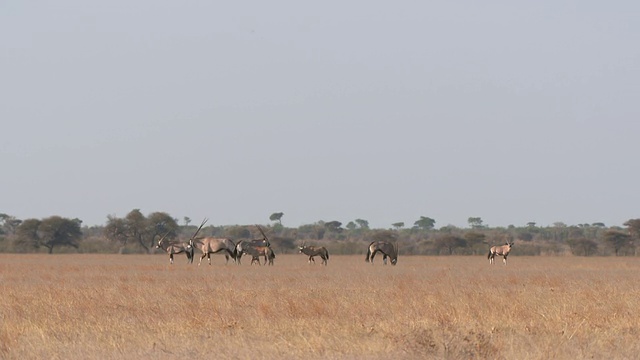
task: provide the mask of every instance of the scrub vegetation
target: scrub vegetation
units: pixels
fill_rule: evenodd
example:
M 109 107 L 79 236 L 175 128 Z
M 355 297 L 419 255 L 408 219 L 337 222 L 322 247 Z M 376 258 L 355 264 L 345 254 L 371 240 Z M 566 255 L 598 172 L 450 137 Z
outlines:
M 484 223 L 480 217 L 468 217 L 468 227 L 462 228 L 449 225 L 436 227 L 436 220 L 422 215 L 411 226 L 399 221 L 384 229 L 371 228 L 367 220 L 356 219 L 345 224 L 337 220 L 316 222 L 295 227 L 288 227 L 282 224 L 283 212 L 270 215 L 271 224 L 262 226 L 266 232 L 276 254 L 296 253 L 299 245 L 325 246 L 330 254 L 364 254 L 366 247 L 373 241 L 389 241 L 397 244 L 401 254 L 422 255 L 485 255 L 491 246 L 514 242 L 515 246 L 511 256 L 531 255 L 622 256 L 637 256 L 636 245 L 640 239 L 640 219 L 630 219 L 624 223 L 624 227 L 608 226 L 600 222 L 569 225 L 559 222 L 549 226 L 539 226 L 533 221 L 520 226 L 492 227 Z M 155 212 L 145 215 L 138 209 L 133 209 L 124 217 L 108 216 L 105 226 L 83 226 L 81 219 L 67 219 L 56 216 L 40 219 L 28 219 L 22 220 L 6 214 L 0 214 L 0 252 L 21 253 L 110 253 L 132 254 L 153 253 L 160 238 L 165 237 L 170 241 L 180 242 L 189 239 L 198 228 L 187 216 L 180 220 L 164 212 Z M 236 242 L 241 240 L 262 239 L 263 235 L 255 224 L 241 225 L 218 225 L 211 222 L 199 232 L 201 236 L 224 237 Z

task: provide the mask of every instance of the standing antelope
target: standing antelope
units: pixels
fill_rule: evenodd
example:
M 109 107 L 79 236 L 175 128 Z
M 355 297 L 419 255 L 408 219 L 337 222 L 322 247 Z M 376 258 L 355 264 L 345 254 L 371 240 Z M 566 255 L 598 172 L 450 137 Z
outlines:
M 258 265 L 262 265 L 260 262 L 260 256 L 264 256 L 264 264 L 273 265 L 273 261 L 276 257 L 276 255 L 270 247 L 266 246 L 259 246 L 253 245 L 248 241 L 240 241 L 236 247 L 236 252 L 238 255 L 243 254 L 251 255 L 251 266 L 256 261 Z M 236 263 L 240 264 L 240 256 L 237 256 L 238 262 Z
M 235 252 L 236 250 L 236 262 L 239 266 L 241 263 L 241 259 L 242 255 L 246 254 L 250 255 L 246 248 L 255 247 L 268 247 L 264 240 L 241 240 L 236 243 Z
M 242 251 L 247 254 L 252 256 L 251 266 L 255 261 L 261 266 L 260 260 L 260 256 L 264 256 L 265 260 L 265 265 L 274 265 L 275 254 L 271 248 L 267 246 L 245 246 Z
M 211 259 L 210 255 L 213 254 L 226 251 L 225 256 L 228 256 L 236 260 L 235 245 L 230 239 L 224 238 L 205 237 L 197 238 L 196 237 L 199 232 L 208 220 L 209 219 L 204 219 L 202 223 L 191 238 L 190 243 L 195 247 L 197 246 L 202 251 L 202 255 L 198 264 L 199 267 L 203 259 L 207 257 L 209 265 L 211 265 Z M 227 258 L 228 263 L 228 257 Z
M 374 241 L 369 245 L 366 257 L 366 262 L 371 262 L 372 264 L 376 253 L 381 252 L 383 255 L 383 264 L 386 265 L 388 256 L 391 260 L 391 264 L 396 266 L 398 254 L 398 248 L 397 243 L 393 244 L 387 241 Z
M 242 255 L 246 253 L 244 250 L 245 248 L 250 246 L 255 247 L 263 246 L 270 247 L 270 243 L 266 235 L 260 226 L 256 225 L 263 237 L 262 239 L 256 239 L 248 241 L 244 240 L 239 241 L 236 245 L 236 262 L 239 266 L 241 263 L 241 259 Z
M 303 244 L 303 246 L 299 246 L 299 252 L 309 256 L 308 262 L 311 264 L 313 260 L 314 265 L 315 263 L 314 256 L 320 256 L 322 260 L 322 264 L 327 265 L 329 257 L 329 254 L 326 248 L 324 247 L 307 246 Z
M 157 244 L 156 249 L 162 249 L 169 254 L 170 264 L 174 264 L 173 258 L 174 254 L 185 253 L 188 259 L 188 263 L 193 263 L 194 250 L 193 246 L 189 243 L 185 243 L 165 241 L 165 237 L 169 234 L 167 233 L 159 239 Z
M 511 250 L 514 243 L 512 242 L 506 242 L 506 244 L 502 246 L 495 246 L 491 247 L 489 252 L 488 254 L 488 258 L 490 262 L 490 264 L 494 264 L 496 255 L 503 256 L 503 262 L 505 266 L 507 263 L 507 257 Z

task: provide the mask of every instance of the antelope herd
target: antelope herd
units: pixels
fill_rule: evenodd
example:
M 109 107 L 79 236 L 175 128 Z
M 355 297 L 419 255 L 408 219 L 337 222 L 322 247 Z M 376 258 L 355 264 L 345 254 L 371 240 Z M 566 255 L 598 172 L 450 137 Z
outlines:
M 230 257 L 240 266 L 242 255 L 246 254 L 252 256 L 251 265 L 255 263 L 261 266 L 260 257 L 264 257 L 264 265 L 273 265 L 276 256 L 266 235 L 260 226 L 256 226 L 262 235 L 263 239 L 242 240 L 235 243 L 230 238 L 202 237 L 196 237 L 209 219 L 204 219 L 188 242 L 167 241 L 168 232 L 158 240 L 157 249 L 163 249 L 169 256 L 170 264 L 174 263 L 174 254 L 186 253 L 188 263 L 193 263 L 194 255 L 194 249 L 198 248 L 202 253 L 198 266 L 206 256 L 211 266 L 211 254 L 224 253 L 227 263 Z M 398 257 L 398 244 L 387 241 L 373 241 L 368 246 L 365 262 L 372 263 L 377 252 L 383 254 L 383 264 L 386 265 L 389 258 L 392 265 L 396 265 Z M 322 260 L 322 265 L 328 265 L 329 253 L 325 247 L 308 246 L 304 244 L 298 247 L 299 253 L 307 255 L 309 264 L 315 264 L 314 256 L 319 256 Z M 495 256 L 502 256 L 504 265 L 507 265 L 507 257 L 515 243 L 507 241 L 505 245 L 491 247 L 487 257 L 491 265 L 495 263 Z

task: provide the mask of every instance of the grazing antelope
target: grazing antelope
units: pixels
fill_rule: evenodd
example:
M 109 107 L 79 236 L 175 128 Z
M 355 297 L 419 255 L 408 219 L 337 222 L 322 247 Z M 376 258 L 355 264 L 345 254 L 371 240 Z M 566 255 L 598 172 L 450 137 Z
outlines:
M 264 256 L 265 260 L 265 265 L 274 265 L 275 254 L 271 248 L 267 246 L 245 246 L 242 251 L 247 254 L 252 256 L 251 266 L 255 261 L 261 266 L 260 260 L 260 256 Z
M 512 242 L 506 242 L 506 244 L 502 246 L 495 246 L 491 247 L 489 252 L 488 254 L 488 258 L 490 262 L 490 264 L 494 264 L 494 259 L 496 255 L 503 256 L 503 262 L 505 266 L 507 263 L 507 257 L 511 250 L 514 243 Z
M 391 264 L 396 266 L 398 254 L 398 248 L 397 243 L 393 244 L 387 241 L 375 241 L 369 244 L 366 257 L 366 262 L 371 262 L 372 264 L 376 253 L 381 252 L 383 255 L 383 264 L 386 265 L 388 256 L 391 260 Z
M 207 257 L 209 265 L 211 265 L 211 254 L 213 254 L 226 251 L 225 256 L 228 262 L 229 257 L 236 259 L 235 244 L 230 239 L 224 238 L 205 237 L 197 238 L 196 237 L 199 232 L 208 220 L 206 218 L 190 239 L 190 244 L 195 247 L 197 247 L 202 251 L 202 255 L 198 264 L 199 267 L 203 259 Z
M 194 250 L 193 246 L 189 243 L 172 242 L 164 240 L 168 234 L 167 233 L 159 239 L 157 244 L 156 249 L 162 249 L 169 254 L 170 264 L 174 264 L 173 258 L 174 254 L 185 253 L 188 259 L 188 263 L 193 263 Z
M 308 262 L 311 264 L 313 260 L 314 265 L 315 263 L 314 256 L 320 256 L 322 260 L 322 264 L 326 266 L 329 258 L 329 254 L 326 248 L 324 247 L 307 246 L 303 244 L 303 246 L 299 246 L 299 252 L 309 256 Z

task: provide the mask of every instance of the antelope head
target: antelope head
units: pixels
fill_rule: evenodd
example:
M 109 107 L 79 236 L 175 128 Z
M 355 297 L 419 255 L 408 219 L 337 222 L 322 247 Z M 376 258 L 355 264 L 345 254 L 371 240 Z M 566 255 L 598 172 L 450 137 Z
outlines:
M 170 232 L 171 231 L 167 231 L 158 241 L 157 246 L 156 244 L 156 249 L 162 248 L 162 243 L 167 236 Z
M 304 249 L 305 247 L 306 249 L 306 242 L 305 242 L 301 245 L 303 246 L 299 246 L 299 253 L 302 253 Z
M 398 244 L 397 242 L 392 246 L 394 247 L 395 257 L 394 255 L 391 259 L 391 263 L 392 265 L 396 265 L 397 261 L 398 253 Z

